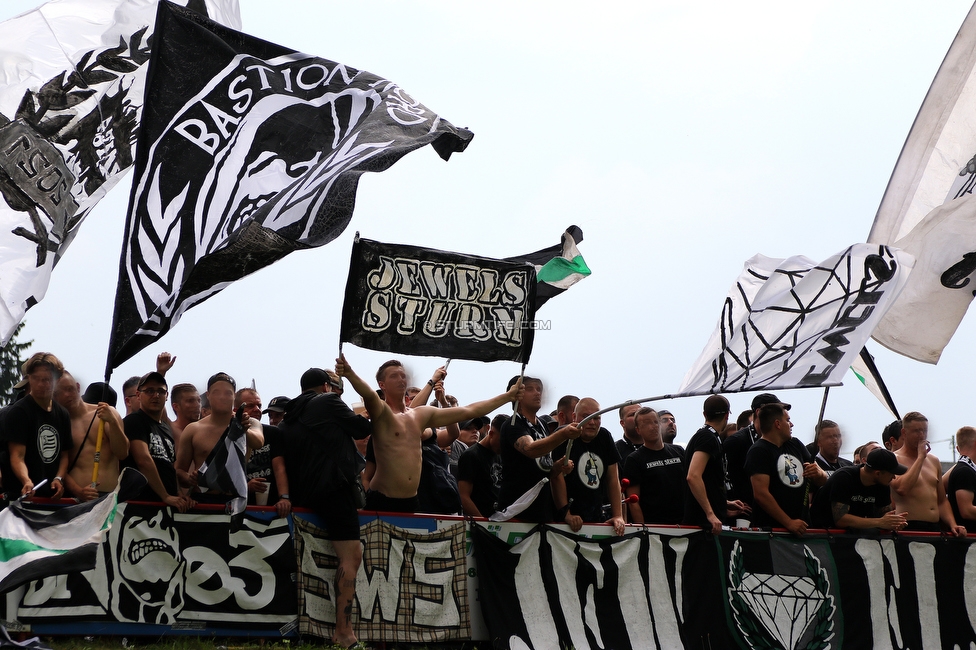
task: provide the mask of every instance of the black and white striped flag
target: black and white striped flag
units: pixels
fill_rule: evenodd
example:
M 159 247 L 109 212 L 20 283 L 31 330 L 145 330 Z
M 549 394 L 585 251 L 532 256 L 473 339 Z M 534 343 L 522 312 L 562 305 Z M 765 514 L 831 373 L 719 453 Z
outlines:
M 222 494 L 235 495 L 227 504 L 227 511 L 231 515 L 232 529 L 236 529 L 241 524 L 247 504 L 246 458 L 247 448 L 246 432 L 240 421 L 242 406 L 211 451 L 207 459 L 199 469 L 198 487 L 202 490 L 214 490 Z
M 285 48 L 227 28 L 165 1 L 159 4 L 125 236 L 107 370 L 115 368 L 176 325 L 184 311 L 214 295 L 230 283 L 279 260 L 292 251 L 325 245 L 338 236 L 351 220 L 359 177 L 366 171 L 384 171 L 404 155 L 429 143 L 443 159 L 465 148 L 474 135 L 441 119 L 394 83 L 373 74 Z

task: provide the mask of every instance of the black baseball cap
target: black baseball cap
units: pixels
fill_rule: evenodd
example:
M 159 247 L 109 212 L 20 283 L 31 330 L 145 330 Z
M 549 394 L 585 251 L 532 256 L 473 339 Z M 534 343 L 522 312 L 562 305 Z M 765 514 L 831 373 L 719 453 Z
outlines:
M 291 399 L 286 396 L 278 396 L 271 399 L 267 408 L 262 411 L 262 413 L 266 414 L 270 412 L 284 413 Z
M 208 392 L 214 383 L 220 381 L 224 381 L 230 384 L 236 392 L 236 381 L 228 374 L 224 372 L 218 372 L 210 377 L 207 382 L 207 386 Z
M 491 422 L 488 417 L 483 416 L 463 421 L 459 423 L 459 429 L 463 430 L 471 428 L 480 429 Z
M 318 368 L 310 368 L 302 374 L 300 381 L 300 386 L 302 391 L 322 386 L 325 384 L 333 385 L 332 381 L 328 374 L 324 369 Z
M 117 403 L 117 394 L 115 390 L 105 382 L 96 382 L 89 384 L 81 398 L 85 403 L 92 404 L 97 404 L 101 402 L 107 403 L 114 408 Z
M 755 411 L 765 405 L 780 403 L 787 410 L 791 410 L 791 405 L 780 400 L 773 393 L 762 393 L 753 398 L 751 406 L 753 411 Z
M 874 450 L 868 455 L 866 465 L 870 469 L 890 472 L 896 475 L 902 475 L 909 471 L 907 467 L 898 463 L 896 455 L 892 452 L 886 449 L 879 448 Z
M 151 372 L 144 374 L 139 380 L 137 387 L 140 390 L 144 385 L 150 381 L 156 381 L 168 387 L 165 377 L 160 373 L 156 371 L 151 371 Z

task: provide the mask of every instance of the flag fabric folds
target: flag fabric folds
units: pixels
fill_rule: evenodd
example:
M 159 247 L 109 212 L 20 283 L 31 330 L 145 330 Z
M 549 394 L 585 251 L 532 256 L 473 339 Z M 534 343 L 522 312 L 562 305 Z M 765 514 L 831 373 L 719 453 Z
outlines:
M 719 323 L 698 360 L 686 375 L 679 393 L 698 394 L 839 385 L 842 377 L 862 348 L 876 325 L 904 287 L 914 263 L 912 256 L 898 250 L 870 244 L 855 244 L 820 263 L 801 256 L 780 260 L 757 255 L 750 259 L 725 300 Z
M 146 71 L 156 7 L 150 0 L 57 0 L 0 24 L 0 198 L 0 345 L 5 344 L 27 310 L 44 297 L 54 267 L 65 252 L 87 214 L 132 165 L 142 106 Z M 193 7 L 226 24 L 240 28 L 238 0 L 190 0 Z
M 889 349 L 919 361 L 936 364 L 973 299 L 972 275 L 976 268 L 976 207 L 972 197 L 976 181 L 976 130 L 971 117 L 976 108 L 976 9 L 975 5 L 965 19 L 933 81 L 913 124 L 893 171 L 868 238 L 869 243 L 892 245 L 907 251 L 917 258 L 918 263 L 902 295 L 878 326 L 873 338 Z
M 119 501 L 137 494 L 146 483 L 145 476 L 127 467 L 120 476 L 116 489 L 98 499 L 45 512 L 25 508 L 22 502 L 14 500 L 0 514 L 0 594 L 9 591 L 24 583 L 47 576 L 87 570 L 95 567 L 97 551 L 103 537 L 113 523 Z
M 505 360 L 528 363 L 534 339 L 536 287 L 534 267 L 527 263 L 492 259 L 405 245 L 396 245 L 361 239 L 357 237 L 353 246 L 341 321 L 340 340 L 370 349 L 417 355 L 488 361 Z
M 577 282 L 592 274 L 576 246 L 583 240 L 583 234 L 580 228 L 574 225 L 568 228 L 561 236 L 561 243 L 529 254 L 507 258 L 507 261 L 528 263 L 535 266 L 537 283 L 536 294 L 536 309 L 540 307 L 551 298 L 561 293 Z
M 247 451 L 246 432 L 240 421 L 242 406 L 211 451 L 207 459 L 199 469 L 198 484 L 202 491 L 214 490 L 222 494 L 235 495 L 227 504 L 227 509 L 232 518 L 232 528 L 236 528 L 242 522 L 247 503 L 246 455 Z
M 895 419 L 901 419 L 888 389 L 875 363 L 874 359 L 865 346 L 850 367 L 855 376 L 885 407 Z
M 109 371 L 175 326 L 183 312 L 220 291 L 223 287 L 300 249 L 324 245 L 339 235 L 351 219 L 359 176 L 366 171 L 384 171 L 405 154 L 430 143 L 443 159 L 466 147 L 473 134 L 438 117 L 394 83 L 373 74 L 276 45 L 202 19 L 164 0 L 159 6 L 146 93 L 147 110 L 143 117 L 120 268 L 120 276 L 108 361 Z

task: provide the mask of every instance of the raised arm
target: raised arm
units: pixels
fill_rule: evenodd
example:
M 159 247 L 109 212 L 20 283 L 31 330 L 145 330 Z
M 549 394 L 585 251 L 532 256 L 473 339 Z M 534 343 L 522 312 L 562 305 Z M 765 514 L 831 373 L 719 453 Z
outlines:
M 930 448 L 928 442 L 923 440 L 918 444 L 918 453 L 916 459 L 912 464 L 904 475 L 897 476 L 891 481 L 890 486 L 899 496 L 907 496 L 916 486 Z
M 515 448 L 524 455 L 530 458 L 539 458 L 553 451 L 556 447 L 570 439 L 578 438 L 581 432 L 576 425 L 568 425 L 559 429 L 546 437 L 539 439 L 534 439 L 528 435 L 524 435 L 518 438 L 515 442 Z
M 446 377 L 447 373 L 446 369 L 442 366 L 435 371 L 432 377 L 421 389 L 411 402 L 410 407 L 413 408 L 425 404 L 436 384 L 443 381 Z
M 121 416 L 116 409 L 104 402 L 98 404 L 96 411 L 96 416 L 104 422 L 104 432 L 114 456 L 120 461 L 128 457 L 129 453 L 129 441 L 124 432 L 124 428 Z
M 337 375 L 348 379 L 356 392 L 362 397 L 364 405 L 371 419 L 375 420 L 390 409 L 374 390 L 351 369 L 343 354 L 336 361 L 335 371 Z
M 483 416 L 510 402 L 516 401 L 521 397 L 522 389 L 521 379 L 508 391 L 492 398 L 461 407 L 430 409 L 427 422 L 421 424 L 421 428 L 431 427 L 436 428 Z

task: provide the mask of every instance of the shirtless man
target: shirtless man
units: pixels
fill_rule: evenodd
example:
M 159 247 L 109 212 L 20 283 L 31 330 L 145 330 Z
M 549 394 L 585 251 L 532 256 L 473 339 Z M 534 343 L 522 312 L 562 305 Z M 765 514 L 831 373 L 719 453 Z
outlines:
M 56 385 L 54 400 L 68 411 L 71 422 L 71 431 L 74 447 L 71 452 L 65 483 L 68 492 L 81 501 L 88 501 L 98 498 L 100 494 L 114 490 L 117 484 L 120 471 L 119 463 L 127 457 L 129 452 L 129 442 L 124 433 L 121 415 L 105 401 L 97 405 L 85 403 L 81 398 L 80 385 L 66 370 Z M 95 453 L 100 423 L 104 423 L 97 484 L 92 483 Z
M 521 390 L 521 381 L 499 396 L 464 407 L 436 408 L 428 406 L 406 407 L 404 402 L 407 385 L 407 375 L 401 363 L 395 361 L 384 363 L 377 374 L 380 389 L 384 392 L 385 401 L 353 371 L 343 356 L 336 360 L 336 373 L 341 377 L 347 378 L 366 406 L 373 428 L 372 438 L 376 460 L 376 470 L 371 479 L 365 509 L 398 512 L 415 512 L 422 462 L 421 442 L 424 431 L 429 428 L 436 428 L 485 415 L 518 397 Z
M 901 448 L 895 453 L 899 463 L 909 468 L 907 472 L 891 481 L 891 497 L 896 511 L 906 513 L 907 524 L 904 531 L 941 531 L 940 521 L 948 527 L 951 533 L 957 536 L 966 536 L 966 527 L 957 524 L 941 484 L 941 466 L 939 460 L 929 453 L 930 446 L 927 440 L 928 422 L 925 416 L 917 412 L 909 412 L 902 418 Z
M 196 387 L 189 383 L 182 383 L 174 386 L 171 391 L 171 406 L 176 417 L 170 424 L 174 440 L 178 447 L 183 430 L 191 423 L 198 421 L 201 417 L 201 397 Z
M 212 413 L 199 421 L 188 425 L 184 431 L 178 447 L 175 466 L 178 479 L 183 486 L 194 490 L 198 487 L 199 469 L 207 460 L 211 452 L 229 426 L 234 416 L 234 404 L 236 384 L 228 374 L 220 372 L 214 375 L 208 381 L 208 391 Z M 248 452 L 252 451 L 262 446 L 264 442 L 260 422 L 248 416 L 246 434 Z M 217 503 L 225 503 L 230 495 L 216 495 L 211 491 L 203 497 L 204 502 Z M 199 502 L 202 495 L 194 494 L 193 498 Z

